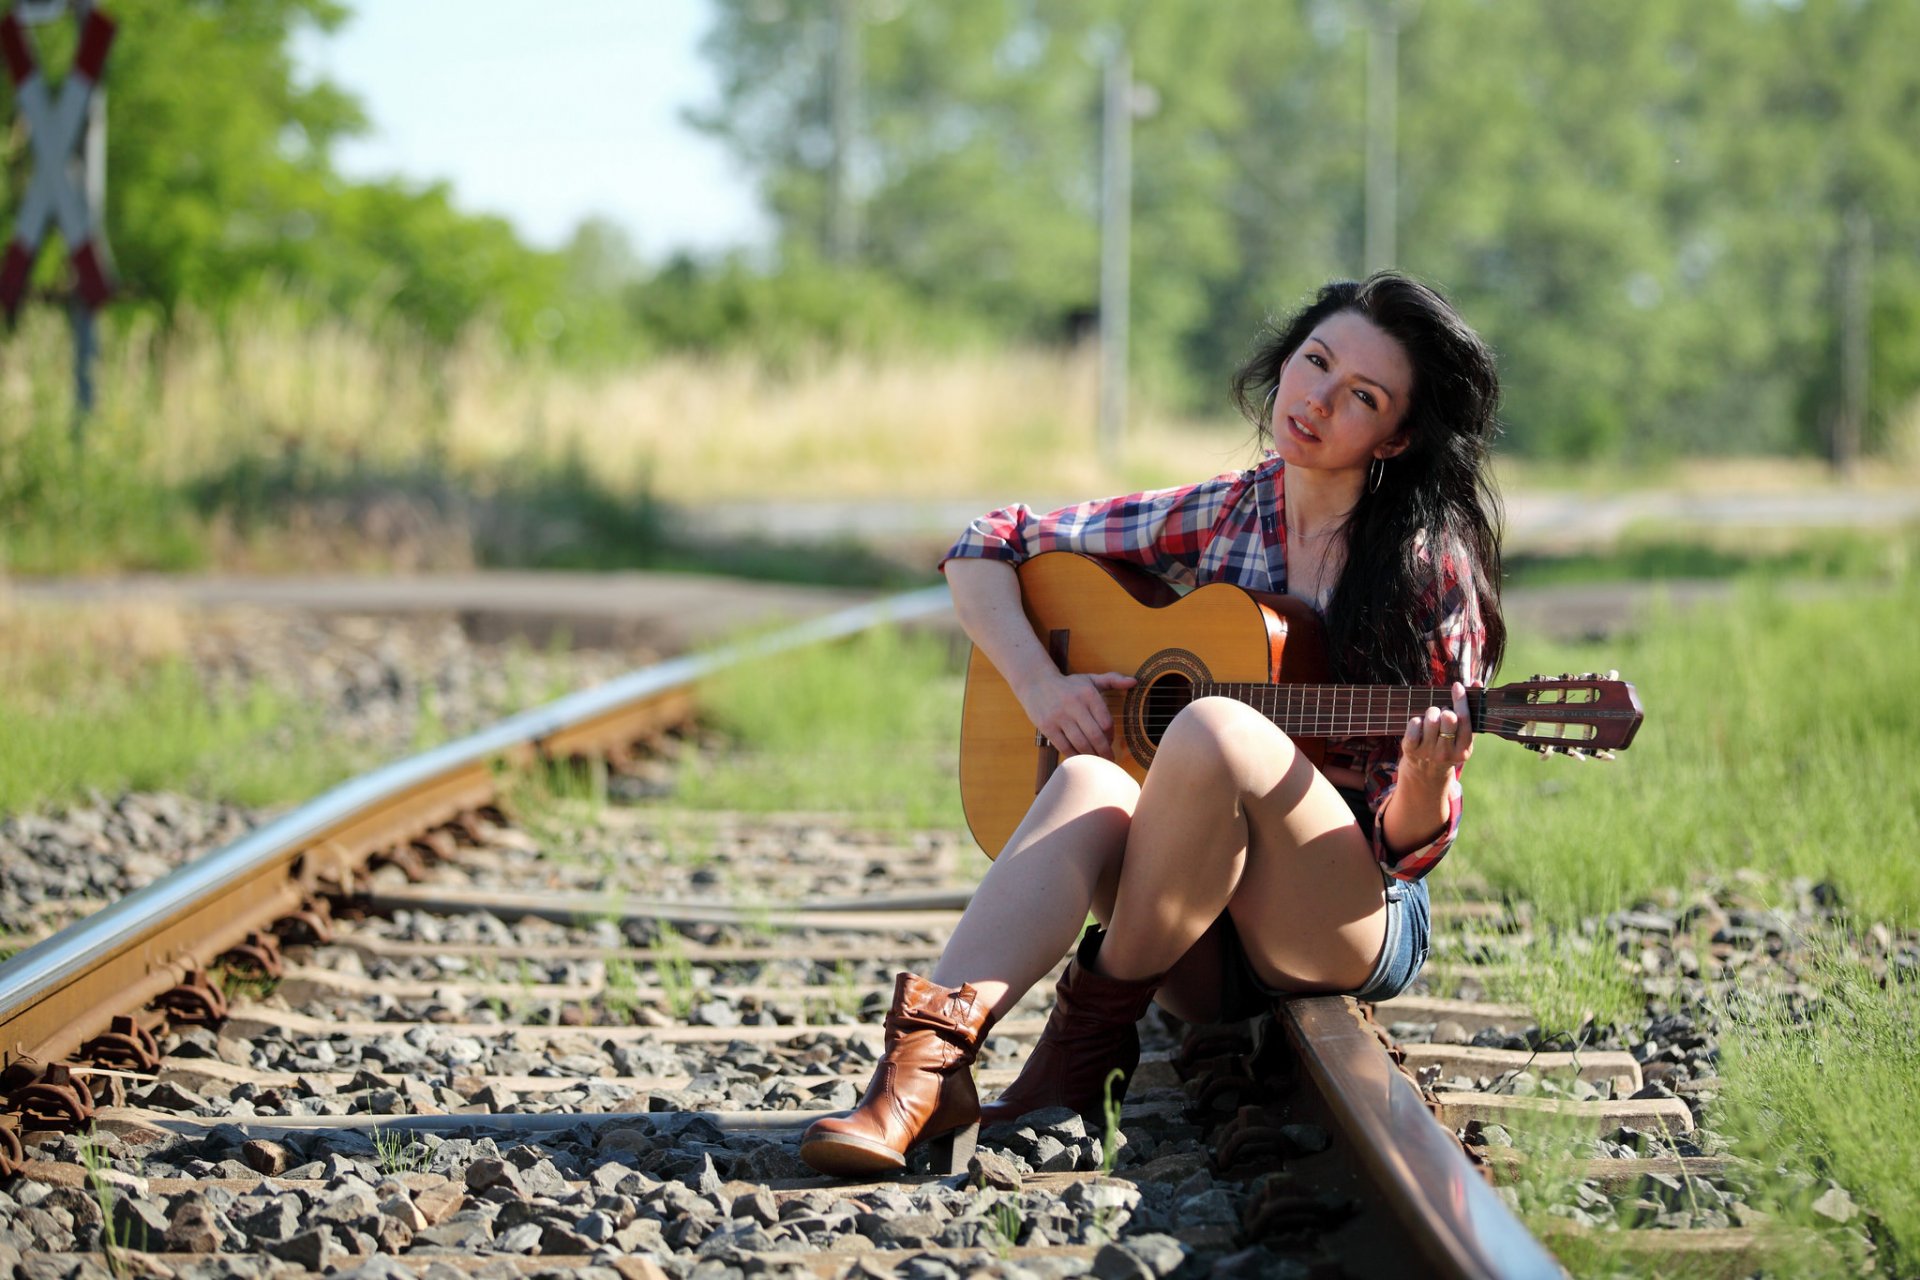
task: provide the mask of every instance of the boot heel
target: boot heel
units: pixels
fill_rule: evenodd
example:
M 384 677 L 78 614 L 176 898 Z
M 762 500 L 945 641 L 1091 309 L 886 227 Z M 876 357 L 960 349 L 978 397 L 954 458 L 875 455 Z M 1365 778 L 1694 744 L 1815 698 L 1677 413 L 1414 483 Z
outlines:
M 966 1172 L 976 1148 L 980 1125 L 976 1121 L 931 1141 L 929 1148 L 933 1173 L 940 1176 L 954 1175 Z

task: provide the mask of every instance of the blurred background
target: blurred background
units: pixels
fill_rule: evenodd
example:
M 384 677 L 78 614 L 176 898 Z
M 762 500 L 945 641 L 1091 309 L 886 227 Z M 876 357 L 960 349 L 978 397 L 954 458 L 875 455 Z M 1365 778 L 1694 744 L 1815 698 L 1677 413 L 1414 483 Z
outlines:
M 1912 484 L 1920 466 L 1920 7 L 1902 0 L 1621 0 L 1571 7 L 1538 0 L 1184 0 L 946 5 L 917 0 L 581 0 L 556 9 L 364 0 L 114 0 L 119 36 L 107 65 L 104 227 L 120 290 L 101 315 L 92 412 L 76 416 L 65 246 L 49 234 L 16 328 L 0 340 L 0 565 L 19 575 L 137 569 L 652 565 L 713 553 L 700 521 L 759 538 L 782 522 L 741 516 L 765 503 L 1041 501 L 1185 480 L 1246 464 L 1252 442 L 1223 388 L 1261 324 L 1327 279 L 1393 263 L 1441 285 L 1500 352 L 1508 395 L 1501 464 L 1521 522 L 1527 493 L 1766 492 Z M 0 88 L 0 231 L 9 230 L 33 161 L 9 88 Z M 56 81 L 73 54 L 73 22 L 31 28 L 41 62 Z M 938 541 L 920 530 L 905 552 L 841 573 L 884 578 Z

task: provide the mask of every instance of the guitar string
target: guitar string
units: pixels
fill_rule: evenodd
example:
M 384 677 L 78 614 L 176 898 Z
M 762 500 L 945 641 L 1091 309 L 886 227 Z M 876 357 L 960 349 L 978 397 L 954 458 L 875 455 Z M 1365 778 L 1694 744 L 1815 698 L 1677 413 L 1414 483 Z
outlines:
M 1276 694 L 1282 703 L 1307 702 L 1310 697 L 1323 701 L 1328 696 L 1352 703 L 1352 686 L 1264 685 L 1225 682 L 1200 684 L 1198 696 L 1231 695 L 1282 723 L 1294 725 L 1292 732 L 1311 737 L 1379 736 L 1400 731 L 1400 722 L 1426 706 L 1449 706 L 1450 690 L 1437 687 L 1383 687 L 1387 708 L 1356 713 L 1350 708 L 1316 709 L 1310 713 L 1300 707 L 1272 706 Z M 1530 724 L 1568 725 L 1613 718 L 1621 713 L 1597 703 L 1533 704 L 1530 713 L 1489 711 L 1483 690 L 1469 693 L 1471 712 L 1480 715 L 1479 732 L 1515 734 Z M 1150 711 L 1141 722 L 1151 736 L 1163 735 L 1173 716 Z M 1105 702 L 1125 704 L 1126 691 L 1102 691 Z M 1531 738 L 1549 741 L 1589 742 L 1593 740 L 1534 734 Z M 1370 688 L 1366 695 L 1369 709 L 1376 695 Z

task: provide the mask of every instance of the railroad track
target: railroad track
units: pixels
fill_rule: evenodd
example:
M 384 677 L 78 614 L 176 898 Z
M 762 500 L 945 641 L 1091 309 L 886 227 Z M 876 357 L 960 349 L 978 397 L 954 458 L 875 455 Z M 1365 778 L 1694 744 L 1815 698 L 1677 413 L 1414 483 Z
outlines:
M 950 835 L 882 836 L 843 831 L 830 817 L 740 818 L 615 808 L 590 831 L 532 837 L 498 810 L 500 768 L 594 754 L 620 763 L 687 720 L 692 684 L 717 666 L 941 608 L 925 593 L 879 610 L 852 611 L 734 652 L 663 664 L 349 784 L 0 965 L 1 1158 L 22 1173 L 0 1201 L 0 1266 L 36 1280 L 97 1268 L 247 1275 L 240 1254 L 313 1273 L 365 1267 L 369 1276 L 461 1271 L 702 1275 L 1043 1274 L 1552 1275 L 1559 1270 L 1452 1136 L 1520 1131 L 1543 1119 L 1642 1136 L 1655 1154 L 1594 1160 L 1582 1173 L 1598 1197 L 1709 1191 L 1726 1162 L 1685 1151 L 1690 1109 L 1676 1098 L 1644 1098 L 1634 1058 L 1455 1043 L 1391 1045 L 1380 1026 L 1455 1027 L 1452 1041 L 1517 1036 L 1532 1024 L 1525 1009 L 1409 995 L 1367 1011 L 1342 997 L 1293 1000 L 1253 1027 L 1177 1030 L 1149 1015 L 1143 1069 L 1108 1139 L 1067 1113 L 1041 1113 L 987 1134 L 968 1174 L 853 1185 L 815 1177 L 796 1158 L 798 1134 L 814 1117 L 851 1106 L 874 1061 L 893 972 L 935 957 L 977 873 L 976 854 Z M 985 1093 L 1011 1080 L 1042 1024 L 1045 983 L 990 1036 L 978 1072 Z M 1664 1230 L 1647 1248 L 1739 1259 L 1748 1243 L 1741 1233 Z M 1519 1073 L 1580 1082 L 1577 1098 L 1544 1099 L 1500 1091 Z M 1516 924 L 1502 908 L 1466 905 L 1458 922 L 1496 939 Z M 1507 1148 L 1481 1146 L 1496 1180 L 1518 1167 Z

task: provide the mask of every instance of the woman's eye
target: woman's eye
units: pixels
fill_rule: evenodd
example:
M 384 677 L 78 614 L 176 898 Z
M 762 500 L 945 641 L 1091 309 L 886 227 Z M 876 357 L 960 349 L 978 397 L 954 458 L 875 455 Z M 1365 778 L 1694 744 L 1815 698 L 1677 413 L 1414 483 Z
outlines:
M 1377 408 L 1377 404 L 1375 398 L 1368 392 L 1364 390 L 1356 390 L 1354 395 L 1370 408 Z
M 1307 353 L 1305 358 L 1317 368 L 1323 369 L 1327 368 L 1324 358 L 1317 353 Z

